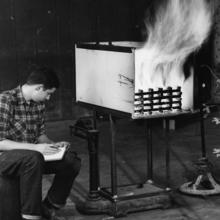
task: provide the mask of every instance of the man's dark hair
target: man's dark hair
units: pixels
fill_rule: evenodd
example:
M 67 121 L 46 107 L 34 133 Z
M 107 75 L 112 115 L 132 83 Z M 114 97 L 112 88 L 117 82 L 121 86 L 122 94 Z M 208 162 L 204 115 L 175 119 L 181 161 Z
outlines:
M 39 84 L 43 84 L 45 90 L 46 89 L 59 88 L 60 84 L 58 77 L 56 73 L 53 69 L 46 67 L 37 67 L 33 69 L 32 69 L 29 76 L 27 77 L 26 84 L 30 85 Z

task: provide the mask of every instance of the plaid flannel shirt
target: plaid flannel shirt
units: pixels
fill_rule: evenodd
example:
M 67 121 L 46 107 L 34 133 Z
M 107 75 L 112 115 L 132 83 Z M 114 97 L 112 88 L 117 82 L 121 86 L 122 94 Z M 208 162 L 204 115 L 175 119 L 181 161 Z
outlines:
M 36 143 L 39 136 L 45 133 L 45 125 L 44 120 L 45 108 L 45 104 L 41 102 L 42 103 L 33 102 L 35 101 L 26 102 L 23 96 L 20 85 L 17 88 L 10 90 L 4 92 L 0 94 L 0 140 L 7 139 L 20 142 L 32 143 Z

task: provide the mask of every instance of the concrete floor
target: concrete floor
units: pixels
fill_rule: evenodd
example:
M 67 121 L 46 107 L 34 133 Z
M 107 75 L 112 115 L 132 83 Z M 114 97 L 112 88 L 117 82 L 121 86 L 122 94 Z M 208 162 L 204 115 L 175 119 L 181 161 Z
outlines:
M 216 220 L 220 218 L 220 195 L 202 197 L 185 195 L 178 192 L 179 186 L 191 180 L 197 176 L 197 171 L 195 167 L 195 163 L 201 156 L 201 150 L 200 127 L 199 120 L 195 117 L 188 117 L 184 118 L 178 117 L 176 123 L 176 129 L 170 132 L 171 141 L 170 142 L 170 185 L 173 191 L 172 195 L 174 202 L 170 208 L 166 209 L 156 209 L 128 214 L 126 217 L 122 217 L 119 219 L 156 220 L 162 219 L 169 220 L 203 220 L 207 219 Z M 146 181 L 147 177 L 146 130 L 144 124 L 140 121 L 135 121 L 128 119 L 117 120 L 117 132 L 116 138 L 117 150 L 118 184 L 133 184 Z M 89 161 L 87 145 L 86 141 L 76 137 L 71 137 L 69 131 L 69 125 L 73 124 L 73 121 L 61 121 L 57 122 L 51 122 L 47 123 L 48 135 L 53 139 L 58 141 L 63 140 L 71 141 L 74 147 L 82 159 L 82 166 L 81 171 L 74 185 L 66 207 L 62 210 L 58 212 L 58 220 L 102 220 L 114 218 L 106 214 L 94 215 L 85 215 L 81 214 L 76 210 L 74 202 L 77 202 L 77 198 L 82 197 L 86 197 L 89 189 Z M 166 183 L 165 148 L 166 137 L 165 139 L 162 120 L 158 119 L 153 122 L 153 180 L 161 185 L 165 187 Z M 213 148 L 220 146 L 220 125 L 216 125 L 211 122 L 213 117 L 220 116 L 220 113 L 214 112 L 209 115 L 205 120 L 206 144 L 207 156 L 212 165 L 212 173 L 215 178 L 220 180 L 220 159 L 216 158 L 212 153 Z M 105 120 L 98 122 L 98 128 L 100 132 L 100 165 L 101 187 L 106 187 L 110 186 L 110 143 L 109 123 Z M 43 182 L 43 193 L 44 195 L 52 179 L 52 176 L 45 176 Z

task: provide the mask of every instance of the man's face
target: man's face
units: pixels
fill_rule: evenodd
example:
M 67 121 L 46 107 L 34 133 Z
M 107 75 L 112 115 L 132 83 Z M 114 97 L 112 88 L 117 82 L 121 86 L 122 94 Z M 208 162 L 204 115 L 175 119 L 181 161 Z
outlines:
M 49 100 L 51 96 L 56 90 L 56 88 L 47 89 L 45 90 L 43 86 L 38 86 L 40 87 L 37 87 L 34 91 L 32 95 L 32 100 L 36 102 L 39 102 Z

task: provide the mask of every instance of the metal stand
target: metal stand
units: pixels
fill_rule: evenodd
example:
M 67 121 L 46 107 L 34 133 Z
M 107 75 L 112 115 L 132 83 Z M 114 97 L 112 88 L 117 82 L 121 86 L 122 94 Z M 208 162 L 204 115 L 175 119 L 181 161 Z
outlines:
M 84 139 L 87 140 L 88 145 L 89 159 L 89 192 L 86 198 L 79 198 L 79 200 L 76 204 L 76 207 L 78 211 L 84 214 L 93 214 L 108 213 L 111 206 L 111 203 L 105 199 L 101 197 L 99 191 L 100 187 L 99 164 L 98 141 L 99 143 L 99 132 L 96 128 L 96 123 L 93 117 L 87 117 L 79 120 L 75 125 L 71 125 L 70 127 L 70 131 L 71 135 L 75 134 L 74 135 Z
M 200 158 L 196 164 L 198 171 L 199 174 L 197 178 L 193 181 L 184 184 L 180 186 L 180 191 L 187 194 L 196 195 L 204 195 L 202 196 L 219 194 L 220 192 L 220 186 L 214 179 L 211 173 L 211 164 L 208 160 L 207 156 L 206 155 L 205 134 L 204 124 L 203 109 L 203 104 L 200 108 L 200 120 L 201 140 L 202 158 Z
M 152 137 L 152 124 L 151 120 L 147 120 L 146 126 L 147 130 L 147 171 L 148 179 L 145 183 L 136 185 L 118 186 L 117 181 L 117 173 L 116 146 L 115 142 L 116 134 L 116 122 L 112 115 L 109 115 L 110 126 L 111 140 L 111 186 L 110 191 L 106 188 L 100 188 L 100 194 L 111 202 L 112 204 L 111 212 L 109 213 L 115 217 L 124 216 L 128 214 L 126 213 L 141 211 L 158 208 L 168 208 L 171 203 L 169 192 L 169 190 L 156 186 L 153 181 L 153 160 Z
M 134 185 L 118 186 L 117 179 L 117 162 L 116 145 L 115 141 L 116 137 L 116 120 L 110 113 L 109 117 L 111 140 L 111 185 L 110 189 L 100 187 L 99 176 L 99 163 L 98 140 L 99 132 L 95 129 L 91 129 L 91 127 L 85 126 L 86 123 L 81 122 L 71 127 L 71 133 L 88 141 L 88 146 L 90 162 L 90 187 L 88 195 L 86 199 L 83 199 L 76 204 L 76 207 L 79 212 L 87 214 L 95 214 L 106 213 L 112 216 L 117 217 L 124 216 L 128 213 L 153 209 L 158 208 L 168 208 L 171 203 L 169 192 L 169 188 L 164 189 L 154 184 L 153 179 L 153 160 L 152 137 L 152 124 L 151 120 L 146 120 L 147 150 L 147 171 L 148 179 L 146 183 Z M 169 169 L 169 144 L 167 141 L 166 156 L 166 165 L 167 177 L 169 177 L 168 173 Z M 169 131 L 169 124 L 167 121 L 167 131 Z

